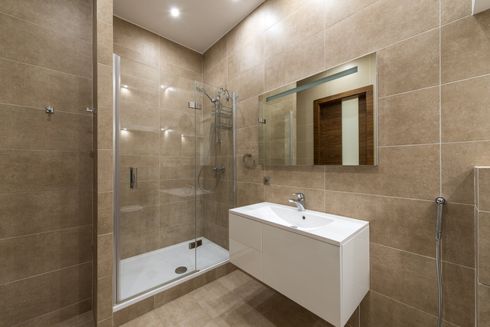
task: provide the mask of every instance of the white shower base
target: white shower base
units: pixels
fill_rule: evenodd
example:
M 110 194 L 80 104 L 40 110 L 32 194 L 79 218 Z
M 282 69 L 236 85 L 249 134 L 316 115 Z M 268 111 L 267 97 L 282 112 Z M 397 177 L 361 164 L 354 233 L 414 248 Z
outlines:
M 229 259 L 229 254 L 227 250 L 205 238 L 197 238 L 203 241 L 202 246 L 198 246 L 197 251 L 188 248 L 188 244 L 194 240 L 187 241 L 160 249 L 121 260 L 119 268 L 119 289 L 120 299 L 124 300 L 179 278 L 193 272 L 201 270 Z M 186 266 L 187 272 L 183 274 L 176 274 L 175 269 L 180 266 Z

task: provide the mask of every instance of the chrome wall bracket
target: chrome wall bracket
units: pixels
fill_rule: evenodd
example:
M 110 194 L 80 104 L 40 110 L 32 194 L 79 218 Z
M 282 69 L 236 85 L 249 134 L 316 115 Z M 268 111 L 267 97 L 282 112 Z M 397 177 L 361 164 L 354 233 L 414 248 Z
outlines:
M 50 105 L 49 105 L 45 107 L 45 112 L 48 114 L 54 114 L 54 107 Z

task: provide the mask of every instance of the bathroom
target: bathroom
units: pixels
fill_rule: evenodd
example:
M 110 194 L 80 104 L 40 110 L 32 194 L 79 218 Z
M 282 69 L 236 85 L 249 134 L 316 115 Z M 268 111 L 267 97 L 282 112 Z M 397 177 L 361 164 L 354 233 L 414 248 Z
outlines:
M 490 9 L 489 0 L 96 0 L 0 0 L 0 166 L 4 172 L 0 195 L 0 327 L 21 326 L 87 327 L 92 326 L 209 326 L 490 327 Z

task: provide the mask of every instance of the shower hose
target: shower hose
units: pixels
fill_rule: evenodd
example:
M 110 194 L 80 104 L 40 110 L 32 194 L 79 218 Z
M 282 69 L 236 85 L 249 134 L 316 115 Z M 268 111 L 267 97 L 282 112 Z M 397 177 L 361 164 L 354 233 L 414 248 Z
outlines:
M 443 287 L 442 264 L 441 250 L 442 248 L 441 240 L 442 234 L 442 222 L 443 208 L 447 201 L 442 197 L 436 197 L 435 201 L 437 209 L 436 226 L 436 233 L 435 237 L 436 243 L 436 269 L 437 281 L 438 303 L 438 314 L 437 327 L 442 327 L 443 317 Z

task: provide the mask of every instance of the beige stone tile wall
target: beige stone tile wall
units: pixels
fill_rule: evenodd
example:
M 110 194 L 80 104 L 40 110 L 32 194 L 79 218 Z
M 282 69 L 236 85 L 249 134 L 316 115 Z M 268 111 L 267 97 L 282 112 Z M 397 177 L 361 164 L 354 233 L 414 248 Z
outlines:
M 222 84 L 239 92 L 237 157 L 250 152 L 258 159 L 258 95 L 374 51 L 378 53 L 379 91 L 379 163 L 378 167 L 300 168 L 259 167 L 254 170 L 245 169 L 238 159 L 238 204 L 243 205 L 265 200 L 285 204 L 290 192 L 305 192 L 308 208 L 369 220 L 371 231 L 371 291 L 362 304 L 355 326 L 432 326 L 436 317 L 435 243 L 434 238 L 435 208 L 432 200 L 441 193 L 449 200 L 445 215 L 443 251 L 445 282 L 445 320 L 449 326 L 472 326 L 475 322 L 475 242 L 473 166 L 489 164 L 490 160 L 490 135 L 487 94 L 490 69 L 490 12 L 470 17 L 471 0 L 343 0 L 321 1 L 268 0 L 204 54 L 204 79 L 206 83 Z M 271 185 L 263 186 L 263 175 L 271 176 Z M 481 285 L 480 297 L 488 296 L 488 290 Z M 488 318 L 488 309 L 485 305 L 480 314 Z
M 120 242 L 121 258 L 125 258 L 195 238 L 196 233 L 196 208 L 193 190 L 196 169 L 195 152 L 198 133 L 196 122 L 200 122 L 200 111 L 187 109 L 187 102 L 194 98 L 194 80 L 202 81 L 202 59 L 201 55 L 118 18 L 114 18 L 114 52 L 121 56 L 121 84 L 128 85 L 127 89 L 121 89 L 120 123 L 122 128 L 127 130 L 120 133 L 120 170 L 121 217 Z M 138 168 L 138 188 L 130 190 L 128 178 L 130 166 Z M 202 226 L 198 225 L 197 235 L 202 236 Z M 184 189 L 188 190 L 189 196 L 181 196 Z
M 94 320 L 97 326 L 112 326 L 113 286 L 113 161 L 113 56 L 113 21 L 112 17 L 113 5 L 113 0 L 96 0 L 94 10 L 94 36 L 95 40 L 94 55 L 96 83 L 94 85 L 94 90 L 96 109 L 96 120 L 95 125 L 97 129 L 95 140 L 97 149 L 96 156 L 96 190 L 94 220 L 95 231 L 94 238 L 96 243 L 95 250 L 95 262 L 93 290 L 94 314 Z
M 92 208 L 93 144 L 92 115 L 84 110 L 92 104 L 92 33 L 93 7 L 91 1 L 24 1 L 6 0 L 0 2 L 0 105 L 0 168 L 3 172 L 3 180 L 0 186 L 0 295 L 0 326 L 24 325 L 29 326 L 49 326 L 92 309 Z M 49 116 L 44 109 L 48 105 L 55 107 L 55 113 Z
M 477 307 L 477 312 L 478 326 L 486 326 L 490 324 L 490 167 L 479 167 L 475 168 L 475 191 L 476 195 L 475 204 L 476 209 L 475 212 L 477 227 L 477 236 L 476 240 L 477 256 Z

